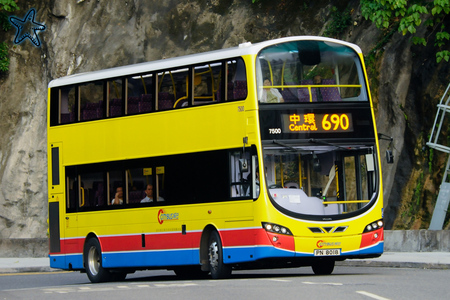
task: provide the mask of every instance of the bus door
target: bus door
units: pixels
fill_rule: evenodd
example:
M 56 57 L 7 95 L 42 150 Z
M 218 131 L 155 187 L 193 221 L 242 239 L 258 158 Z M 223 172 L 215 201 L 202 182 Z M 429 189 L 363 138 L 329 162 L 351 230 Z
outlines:
M 344 212 L 350 212 L 362 208 L 365 204 L 369 202 L 371 196 L 374 191 L 374 159 L 371 153 L 367 151 L 363 152 L 361 151 L 348 154 L 342 153 L 340 160 L 336 162 L 339 170 L 337 174 L 342 179 L 338 181 L 338 201 L 343 201 L 347 202 L 343 208 Z
M 49 155 L 49 169 L 50 173 L 49 180 L 51 183 L 49 193 L 49 233 L 50 253 L 55 253 L 66 252 L 66 246 L 61 244 L 61 239 L 65 238 L 67 234 L 67 221 L 64 217 L 66 214 L 66 206 L 64 192 L 64 173 L 62 170 L 62 143 L 52 143 Z
M 83 204 L 85 194 L 82 186 L 81 179 L 79 175 L 75 173 L 75 169 L 66 169 L 66 192 L 65 203 L 60 203 L 65 207 L 64 212 L 64 218 L 62 218 L 64 229 L 64 239 L 65 253 L 69 254 L 72 253 L 82 253 L 82 247 L 78 243 L 78 223 L 77 204 L 79 207 Z

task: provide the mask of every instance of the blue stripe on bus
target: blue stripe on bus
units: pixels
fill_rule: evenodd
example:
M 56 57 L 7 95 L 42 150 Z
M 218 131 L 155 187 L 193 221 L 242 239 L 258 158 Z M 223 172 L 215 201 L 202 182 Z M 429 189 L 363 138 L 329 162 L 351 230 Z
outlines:
M 259 246 L 255 247 L 251 246 L 249 247 L 227 247 L 223 249 L 224 255 L 224 263 L 230 264 L 231 263 L 236 263 L 249 262 L 254 261 L 260 259 L 274 257 L 295 257 L 295 252 L 273 247 L 274 246 Z
M 103 265 L 105 268 L 120 267 L 155 267 L 183 265 L 190 265 L 199 264 L 199 249 L 182 249 L 178 250 L 145 251 L 139 252 L 120 252 L 102 253 L 103 261 Z
M 378 244 L 372 245 L 368 247 L 352 251 L 341 253 L 343 255 L 358 255 L 377 254 L 382 254 L 384 250 L 384 242 L 379 242 Z
M 52 268 L 65 269 L 70 269 L 69 266 L 70 265 L 72 270 L 73 269 L 84 269 L 83 262 L 83 255 L 81 254 L 68 254 L 64 255 L 49 255 L 50 261 L 50 267 Z

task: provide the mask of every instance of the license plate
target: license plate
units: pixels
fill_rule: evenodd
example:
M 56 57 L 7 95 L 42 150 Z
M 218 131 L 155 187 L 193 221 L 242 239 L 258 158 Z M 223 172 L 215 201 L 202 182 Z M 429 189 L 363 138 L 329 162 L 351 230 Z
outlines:
M 314 256 L 339 256 L 341 253 L 341 249 L 315 249 L 314 252 Z

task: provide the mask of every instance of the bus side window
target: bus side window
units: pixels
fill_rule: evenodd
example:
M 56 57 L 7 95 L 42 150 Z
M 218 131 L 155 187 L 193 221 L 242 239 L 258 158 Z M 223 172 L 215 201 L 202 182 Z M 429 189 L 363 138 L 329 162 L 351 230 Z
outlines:
M 102 80 L 97 82 L 90 83 L 88 84 L 80 85 L 80 97 L 79 95 L 80 103 L 80 113 L 79 120 L 82 121 L 94 120 L 103 118 L 104 114 L 103 105 L 103 84 Z
M 221 99 L 221 95 L 219 95 L 219 88 L 221 85 L 220 81 L 222 76 L 222 62 L 217 62 L 219 63 L 208 64 L 194 67 L 195 74 L 194 79 L 194 105 L 206 104 L 219 101 L 218 99 Z
M 113 117 L 122 116 L 124 113 L 124 107 L 122 88 L 123 87 L 122 80 L 118 79 L 117 80 L 107 81 L 107 99 L 108 117 Z
M 246 155 L 244 158 L 241 151 L 237 151 L 232 153 L 230 159 L 231 187 L 231 197 L 234 198 L 249 197 L 251 194 L 252 179 L 251 166 L 250 153 L 246 153 Z
M 124 185 L 125 180 L 124 179 L 124 172 L 120 171 L 112 171 L 108 172 L 108 181 L 109 185 L 108 189 L 109 193 L 108 204 L 111 205 L 120 205 L 126 203 L 125 194 L 126 196 L 126 190 L 125 192 L 126 185 Z
M 77 111 L 76 107 L 75 94 L 76 86 L 68 86 L 70 87 L 61 88 L 57 97 L 59 97 L 59 124 L 66 124 L 75 122 L 77 117 Z
M 171 70 L 167 70 L 163 72 L 158 74 L 158 99 L 157 104 L 158 110 L 165 110 L 175 108 L 184 107 L 189 105 L 189 96 L 188 85 L 189 79 L 189 68 L 181 68 L 183 69 Z
M 139 203 L 144 200 L 146 195 L 145 191 L 147 187 L 149 176 L 150 178 L 150 184 L 151 182 L 151 168 L 136 168 L 127 170 L 128 182 L 128 203 L 132 204 Z M 150 173 L 150 176 L 144 174 L 146 171 Z
M 154 198 L 156 198 L 158 203 L 159 202 L 165 201 L 164 195 L 165 193 L 165 167 L 163 166 L 158 166 L 160 167 L 156 167 L 156 181 L 157 189 L 153 189 Z
M 228 61 L 227 66 L 228 64 L 228 84 L 232 84 L 227 86 L 232 89 L 232 97 L 227 100 L 242 100 L 246 98 L 248 93 L 247 88 L 247 83 L 245 67 L 244 61 L 240 57 L 239 59 Z M 229 89 L 227 93 L 230 93 Z
M 143 74 L 141 75 L 133 76 L 127 78 L 127 114 L 131 114 L 146 113 L 153 111 L 154 107 L 154 98 L 155 98 L 153 94 L 154 90 L 153 79 L 154 78 L 152 74 Z
M 77 176 L 74 169 L 70 168 L 66 168 L 66 176 L 67 174 L 66 181 L 66 212 L 75 212 L 76 210 L 76 205 L 78 197 L 78 183 Z
M 81 181 L 79 205 L 80 208 L 91 208 L 95 207 L 102 206 L 106 203 L 104 195 L 104 173 L 100 172 L 87 172 L 80 175 L 79 177 Z

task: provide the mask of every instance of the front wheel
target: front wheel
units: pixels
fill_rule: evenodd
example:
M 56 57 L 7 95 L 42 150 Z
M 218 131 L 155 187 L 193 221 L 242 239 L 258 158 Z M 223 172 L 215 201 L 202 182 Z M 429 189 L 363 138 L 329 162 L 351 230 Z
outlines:
M 107 270 L 102 267 L 102 261 L 101 263 L 102 258 L 101 249 L 99 242 L 96 238 L 90 238 L 86 243 L 84 247 L 84 263 L 86 272 L 89 279 L 92 283 L 96 283 L 108 281 L 112 279 L 111 273 Z
M 321 260 L 316 262 L 312 265 L 312 269 L 313 271 L 316 275 L 329 275 L 333 272 L 335 264 L 335 261 L 333 260 Z
M 209 237 L 208 250 L 208 261 L 212 279 L 225 279 L 230 277 L 232 270 L 231 266 L 223 263 L 223 249 L 221 240 L 219 235 L 217 231 L 213 231 Z

